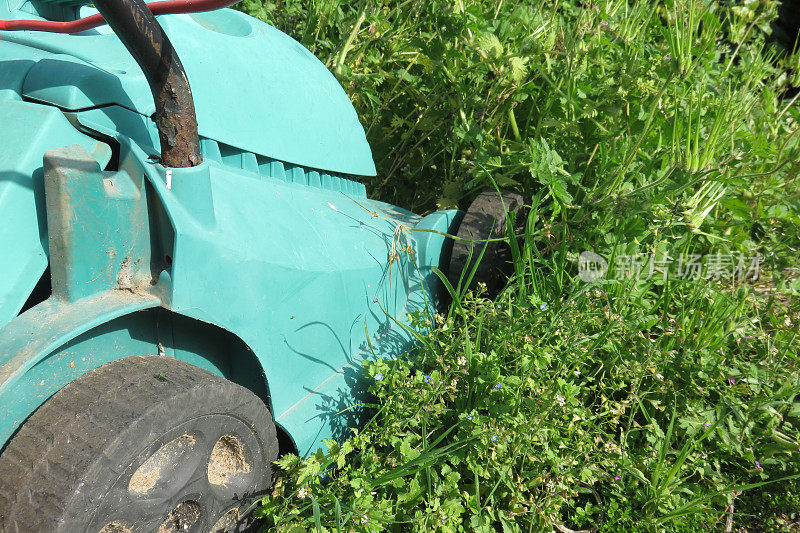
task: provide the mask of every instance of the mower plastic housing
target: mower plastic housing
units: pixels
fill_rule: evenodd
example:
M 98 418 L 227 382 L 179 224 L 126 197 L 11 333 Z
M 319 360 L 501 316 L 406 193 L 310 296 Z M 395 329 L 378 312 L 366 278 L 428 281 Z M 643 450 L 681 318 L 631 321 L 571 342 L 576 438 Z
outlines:
M 438 279 L 432 270 L 448 257 L 446 237 L 459 217 L 457 210 L 422 216 L 367 198 L 359 177 L 376 174 L 362 126 L 341 85 L 309 51 L 280 31 L 239 12 L 226 9 L 211 13 L 158 17 L 182 59 L 194 94 L 204 163 L 194 168 L 167 169 L 158 164 L 158 135 L 153 121 L 154 103 L 143 73 L 107 26 L 73 35 L 3 31 L 0 41 L 0 283 L 0 446 L 38 406 L 72 379 L 106 362 L 132 355 L 156 353 L 185 360 L 250 388 L 267 403 L 278 426 L 292 439 L 301 455 L 314 450 L 325 437 L 346 437 L 354 416 L 363 358 L 398 354 L 410 348 L 413 337 L 406 325 L 409 312 L 433 313 L 438 300 Z M 31 18 L 39 14 L 30 3 L 0 5 L 0 19 Z M 47 5 L 49 9 L 76 9 L 68 3 Z

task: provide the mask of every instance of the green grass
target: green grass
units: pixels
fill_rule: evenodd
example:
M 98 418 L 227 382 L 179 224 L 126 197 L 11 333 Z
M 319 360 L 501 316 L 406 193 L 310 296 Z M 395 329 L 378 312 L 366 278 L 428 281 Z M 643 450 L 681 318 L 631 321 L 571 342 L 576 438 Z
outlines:
M 588 0 L 582 1 L 417 0 L 372 2 L 244 0 L 243 9 L 279 27 L 305 44 L 339 76 L 365 125 L 380 173 L 366 185 L 374 196 L 422 212 L 453 206 L 466 207 L 479 191 L 495 186 L 521 191 L 532 199 L 524 237 L 515 255 L 516 274 L 494 302 L 477 290 L 453 289 L 455 302 L 422 337 L 415 357 L 366 362 L 363 371 L 372 384 L 374 418 L 349 439 L 302 461 L 290 455 L 281 460 L 284 475 L 259 512 L 282 530 L 549 531 L 556 527 L 605 531 L 723 531 L 731 515 L 734 530 L 765 531 L 797 528 L 800 442 L 798 256 L 800 243 L 799 118 L 791 87 L 798 57 L 785 54 L 768 40 L 777 5 L 770 1 L 738 2 Z M 599 253 L 615 268 L 631 257 L 683 260 L 696 256 L 741 258 L 761 257 L 760 279 L 734 279 L 729 274 L 694 280 L 656 269 L 654 275 L 629 278 L 617 271 L 589 284 L 578 277 L 578 256 L 584 249 Z M 416 317 L 421 331 L 430 317 Z

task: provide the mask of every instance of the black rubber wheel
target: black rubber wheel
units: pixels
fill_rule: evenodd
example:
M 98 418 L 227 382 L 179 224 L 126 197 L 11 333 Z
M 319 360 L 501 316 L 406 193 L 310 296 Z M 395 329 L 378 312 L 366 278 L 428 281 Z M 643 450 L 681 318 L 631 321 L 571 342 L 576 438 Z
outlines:
M 790 53 L 794 52 L 798 36 L 800 32 L 800 0 L 779 0 L 778 5 L 778 17 L 772 25 L 773 35 L 774 39 Z
M 482 193 L 474 200 L 467 210 L 458 228 L 456 236 L 461 240 L 454 241 L 448 272 L 448 279 L 454 287 L 458 284 L 463 272 L 465 280 L 478 258 L 487 239 L 504 238 L 507 233 L 507 213 L 513 213 L 515 224 L 514 230 L 517 235 L 521 234 L 525 224 L 527 214 L 524 197 L 516 192 L 502 191 L 502 197 L 495 189 Z M 473 289 L 481 282 L 486 283 L 489 297 L 494 297 L 506 284 L 513 271 L 511 251 L 507 241 L 493 241 L 488 244 L 470 285 Z
M 6 533 L 59 531 L 72 533 L 183 532 L 240 531 L 248 522 L 245 511 L 255 498 L 264 494 L 271 484 L 272 462 L 277 458 L 278 446 L 275 425 L 264 403 L 249 390 L 190 364 L 165 356 L 133 356 L 105 364 L 70 383 L 41 406 L 20 429 L 0 456 L 0 530 Z

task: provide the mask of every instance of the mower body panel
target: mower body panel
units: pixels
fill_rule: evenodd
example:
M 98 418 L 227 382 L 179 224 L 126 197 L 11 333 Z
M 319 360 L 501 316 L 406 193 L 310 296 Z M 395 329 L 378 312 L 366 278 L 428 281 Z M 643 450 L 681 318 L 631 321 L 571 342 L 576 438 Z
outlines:
M 285 34 L 238 11 L 224 8 L 215 12 L 164 16 L 157 17 L 180 56 L 192 88 L 200 136 L 231 147 L 288 163 L 345 174 L 369 176 L 376 172 L 364 131 L 348 97 L 335 78 L 311 52 Z M 27 31 L 3 32 L 3 40 L 24 45 L 42 52 L 27 75 L 21 92 L 26 98 L 74 111 L 116 104 L 148 117 L 155 113 L 155 105 L 144 74 L 117 37 L 106 25 L 74 35 Z M 0 19 L 23 18 L 20 12 L 4 12 L 0 7 Z M 81 15 L 94 13 L 93 9 L 83 8 Z
M 0 230 L 0 327 L 19 313 L 47 266 L 47 228 L 45 218 L 42 166 L 42 155 L 46 150 L 61 147 L 64 143 L 79 144 L 103 161 L 110 157 L 110 147 L 82 134 L 73 128 L 58 109 L 13 99 L 0 99 L 0 119 L 6 127 L 0 129 L 0 217 L 3 226 Z
M 438 279 L 434 271 L 447 256 L 446 236 L 460 216 L 455 210 L 422 216 L 367 198 L 364 187 L 350 175 L 375 172 L 362 129 L 344 93 L 328 73 L 307 74 L 322 66 L 290 38 L 241 14 L 226 10 L 196 18 L 185 16 L 160 17 L 175 35 L 198 105 L 204 163 L 194 168 L 166 169 L 157 163 L 158 137 L 148 111 L 153 102 L 143 77 L 114 36 L 97 32 L 69 36 L 13 35 L 0 39 L 0 73 L 9 73 L 0 86 L 0 122 L 13 126 L 0 133 L 0 187 L 0 247 L 0 446 L 51 395 L 81 374 L 113 359 L 147 352 L 177 357 L 247 386 L 267 402 L 278 424 L 292 437 L 301 455 L 314 451 L 324 437 L 346 438 L 363 383 L 359 362 L 366 357 L 398 355 L 413 346 L 414 334 L 407 325 L 410 312 L 432 313 L 436 306 Z M 219 33 L 228 68 L 245 68 L 242 97 L 212 104 L 215 95 L 228 94 L 203 69 L 203 57 L 180 46 L 209 32 Z M 228 44 L 226 40 L 251 38 L 295 67 L 291 75 L 272 85 L 271 71 L 258 78 L 257 51 Z M 53 294 L 17 315 L 48 265 Z M 284 96 L 252 105 L 258 82 Z

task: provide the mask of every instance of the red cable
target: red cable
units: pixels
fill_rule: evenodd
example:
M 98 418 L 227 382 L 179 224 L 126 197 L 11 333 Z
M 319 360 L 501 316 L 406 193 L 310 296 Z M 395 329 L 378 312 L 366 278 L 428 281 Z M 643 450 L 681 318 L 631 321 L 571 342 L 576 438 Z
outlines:
M 63 22 L 40 20 L 6 20 L 0 21 L 0 31 L 13 31 L 28 30 L 61 33 L 74 33 L 84 31 L 105 24 L 104 18 L 99 13 L 73 21 Z M 188 13 L 210 11 L 225 7 L 234 3 L 239 0 L 163 0 L 146 4 L 154 15 Z

